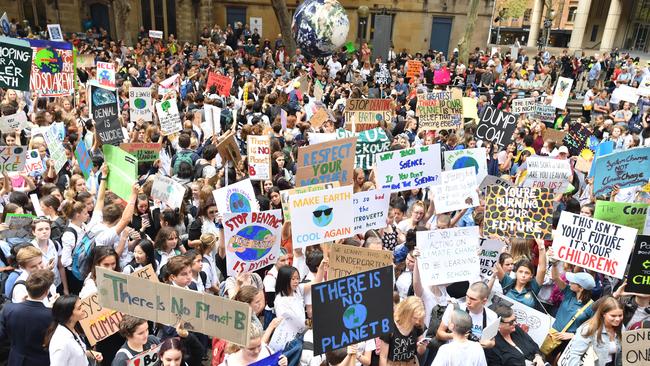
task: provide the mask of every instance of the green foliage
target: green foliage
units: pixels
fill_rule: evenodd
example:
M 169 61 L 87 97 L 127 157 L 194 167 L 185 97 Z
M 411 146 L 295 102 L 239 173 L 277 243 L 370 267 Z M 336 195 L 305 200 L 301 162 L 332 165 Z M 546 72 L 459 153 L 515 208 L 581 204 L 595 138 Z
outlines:
M 503 14 L 505 18 L 519 18 L 523 17 L 524 12 L 529 8 L 530 2 L 529 0 L 502 0 L 498 2 L 498 7 L 499 13 L 502 9 L 504 12 Z

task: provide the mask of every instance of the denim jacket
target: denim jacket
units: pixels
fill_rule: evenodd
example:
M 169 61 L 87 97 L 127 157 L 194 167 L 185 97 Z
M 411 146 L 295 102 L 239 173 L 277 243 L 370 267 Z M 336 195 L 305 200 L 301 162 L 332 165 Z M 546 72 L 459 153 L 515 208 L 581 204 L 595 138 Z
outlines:
M 574 337 L 567 346 L 557 366 L 583 366 L 582 358 L 591 345 L 598 359 L 594 366 L 605 366 L 608 360 L 609 346 L 609 335 L 603 330 L 602 337 L 602 342 L 598 342 L 597 335 L 595 334 L 589 337 L 582 335 L 587 332 L 588 323 L 584 323 L 577 330 Z M 614 356 L 616 366 L 622 366 L 621 347 L 620 339 L 616 341 L 618 351 Z

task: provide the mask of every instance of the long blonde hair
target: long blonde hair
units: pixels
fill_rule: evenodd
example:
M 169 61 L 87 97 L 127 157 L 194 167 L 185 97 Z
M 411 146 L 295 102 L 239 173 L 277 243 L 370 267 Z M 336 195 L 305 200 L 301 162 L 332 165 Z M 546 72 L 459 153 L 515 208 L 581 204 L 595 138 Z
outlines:
M 625 310 L 622 304 L 612 296 L 607 297 L 602 299 L 599 304 L 595 313 L 587 322 L 587 327 L 583 330 L 582 335 L 586 337 L 590 337 L 596 334 L 598 343 L 602 343 L 602 332 L 605 325 L 604 318 L 607 313 L 614 310 Z M 615 328 L 616 335 L 619 340 L 621 339 L 622 326 L 623 322 Z
M 413 316 L 421 318 L 421 323 L 425 316 L 425 309 L 423 301 L 418 297 L 414 296 L 410 296 L 405 299 L 396 305 L 394 313 L 394 318 L 395 322 L 401 326 L 406 328 L 410 328 L 417 325 L 419 326 L 423 326 L 423 324 L 417 324 L 413 322 Z

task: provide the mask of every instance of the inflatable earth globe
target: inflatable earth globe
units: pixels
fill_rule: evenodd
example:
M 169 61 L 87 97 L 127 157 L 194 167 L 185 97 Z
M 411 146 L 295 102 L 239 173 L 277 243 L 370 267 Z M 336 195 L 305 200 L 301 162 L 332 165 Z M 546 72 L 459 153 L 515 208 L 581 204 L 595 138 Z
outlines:
M 335 50 L 343 46 L 346 40 L 349 29 L 349 20 L 345 10 L 341 4 L 335 0 L 306 0 L 297 8 L 293 17 L 292 26 L 293 35 L 299 48 L 306 54 L 316 57 L 325 57 L 332 54 Z

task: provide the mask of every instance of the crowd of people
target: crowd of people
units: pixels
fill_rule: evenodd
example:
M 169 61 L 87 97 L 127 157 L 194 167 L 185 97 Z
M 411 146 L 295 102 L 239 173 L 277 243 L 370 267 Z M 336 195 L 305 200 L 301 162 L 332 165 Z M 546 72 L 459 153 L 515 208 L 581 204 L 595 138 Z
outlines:
M 588 348 L 597 354 L 599 366 L 621 365 L 621 331 L 648 325 L 650 295 L 626 293 L 624 281 L 556 260 L 550 248 L 552 241 L 500 238 L 508 244 L 497 260 L 493 276 L 445 285 L 429 286 L 420 276 L 416 231 L 483 225 L 485 198 L 475 207 L 451 213 L 436 213 L 429 187 L 392 193 L 385 228 L 339 240 L 342 244 L 394 252 L 394 327 L 392 333 L 320 355 L 314 354 L 310 286 L 327 279 L 328 253 L 324 244 L 294 250 L 291 241 L 291 222 L 283 223 L 282 254 L 276 262 L 256 272 L 227 276 L 223 221 L 212 191 L 248 178 L 247 135 L 270 135 L 271 179 L 254 185 L 260 210 L 284 209 L 280 192 L 295 187 L 298 149 L 309 144 L 311 133 L 332 133 L 351 124 L 345 120 L 346 101 L 351 98 L 383 98 L 391 100 L 391 118 L 376 123 L 390 139 L 390 150 L 437 144 L 445 151 L 486 147 L 488 174 L 514 183 L 526 172 L 526 157 L 541 156 L 577 161 L 560 142 L 545 137 L 545 130 L 568 131 L 573 124 L 584 124 L 599 141 L 614 141 L 616 152 L 650 145 L 650 96 L 641 96 L 635 105 L 609 99 L 621 84 L 635 88 L 650 74 L 650 64 L 619 52 L 592 55 L 506 52 L 476 49 L 463 61 L 458 53 L 389 51 L 387 59 L 375 58 L 366 43 L 351 53 L 347 48 L 319 60 L 299 52 L 289 54 L 280 38 L 270 42 L 246 25 L 204 28 L 197 43 L 150 38 L 143 28 L 132 47 L 110 37 L 105 30 L 91 28 L 84 35 L 72 34 L 67 39 L 84 55 L 115 64 L 123 142 L 162 143 L 158 161 L 138 164 L 138 179 L 126 201 L 107 188 L 107 179 L 112 173 L 104 161 L 102 143 L 88 107 L 87 82 L 96 78 L 96 68 L 78 68 L 79 91 L 67 97 L 42 97 L 37 93 L 0 88 L 0 111 L 4 117 L 24 110 L 30 127 L 2 134 L 0 145 L 36 148 L 47 169 L 38 173 L 4 172 L 0 201 L 3 223 L 8 214 L 36 214 L 36 203 L 44 213 L 31 221 L 32 241 L 6 236 L 0 241 L 0 269 L 4 303 L 0 315 L 0 343 L 9 365 L 83 366 L 93 364 L 124 366 L 136 355 L 159 345 L 160 365 L 248 365 L 283 350 L 277 365 L 331 366 L 390 365 L 555 365 L 561 357 L 563 365 L 581 365 Z M 85 317 L 81 300 L 97 291 L 96 266 L 129 274 L 150 264 L 163 283 L 247 303 L 254 314 L 247 347 L 240 346 L 183 328 L 183 324 L 158 324 L 125 314 L 119 324 L 119 331 L 91 347 L 78 322 Z M 513 142 L 503 147 L 475 138 L 476 122 L 466 118 L 463 129 L 433 132 L 420 130 L 415 110 L 422 92 L 457 87 L 476 102 L 479 116 L 489 105 L 508 112 L 514 99 L 531 96 L 550 100 L 559 77 L 574 78 L 571 99 L 582 100 L 582 116 L 573 120 L 568 109 L 557 111 L 554 121 L 540 121 L 525 113 L 518 115 Z M 593 217 L 595 200 L 650 203 L 650 195 L 638 187 L 616 189 L 603 198 L 593 195 L 593 180 L 574 168 L 570 180 L 572 189 L 554 195 L 554 223 L 563 211 Z M 128 92 L 131 87 L 151 87 L 153 99 L 175 101 L 181 114 L 182 131 L 163 137 L 155 111 L 153 121 L 130 121 Z M 556 318 L 543 345 L 536 343 L 518 323 L 511 306 L 490 306 L 494 291 Z M 216 149 L 217 138 L 202 131 L 207 104 L 221 108 L 221 131 L 235 130 L 242 160 L 231 165 Z M 279 316 L 284 297 L 292 297 L 303 305 L 306 320 L 300 336 L 273 348 L 268 345 L 275 329 L 285 320 Z M 155 174 L 168 176 L 187 187 L 180 209 L 170 209 L 150 195 Z M 58 172 L 43 137 L 33 132 L 51 125 L 61 128 L 67 162 Z M 356 168 L 353 179 L 354 193 L 376 189 L 374 169 Z M 220 95 L 214 87 L 206 89 L 209 71 L 232 77 L 230 95 Z M 85 143 L 95 167 L 86 180 L 74 152 L 79 140 Z M 96 242 L 85 269 L 78 268 L 75 250 L 90 233 Z M 47 36 L 13 21 L 10 36 L 36 38 Z M 328 119 L 317 129 L 309 122 L 320 108 L 328 109 Z M 420 77 L 407 77 L 408 60 L 423 61 Z M 499 318 L 498 333 L 491 339 L 482 339 L 483 330 Z M 170 92 L 159 83 L 179 74 L 179 88 Z M 389 78 L 374 78 L 386 66 Z

